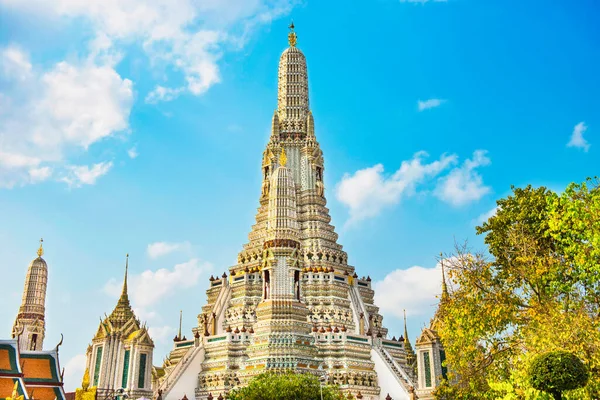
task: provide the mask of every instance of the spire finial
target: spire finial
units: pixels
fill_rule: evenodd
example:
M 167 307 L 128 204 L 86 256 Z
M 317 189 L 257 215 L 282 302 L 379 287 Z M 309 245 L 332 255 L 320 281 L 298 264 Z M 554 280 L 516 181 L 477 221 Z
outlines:
M 181 332 L 182 328 L 182 310 L 180 310 L 180 317 L 179 326 L 178 339 L 181 340 L 182 336 Z
M 288 40 L 289 44 L 291 47 L 295 47 L 297 42 L 297 36 L 294 30 L 295 27 L 293 22 L 293 20 L 289 26 L 290 31 L 288 35 Z
M 279 159 L 280 166 L 284 166 L 285 167 L 287 163 L 287 158 L 286 154 L 285 149 L 283 146 L 282 148 Z
M 444 254 L 440 253 L 440 259 L 442 274 L 442 297 L 441 299 L 443 300 L 447 299 L 448 295 L 448 291 L 445 276 L 445 272 L 444 268 L 443 255 Z
M 37 251 L 38 258 L 39 257 L 40 257 L 44 254 L 43 245 L 43 238 L 40 238 L 40 245 Z
M 127 286 L 128 270 L 128 259 L 129 255 L 127 252 L 126 257 L 126 264 L 124 280 L 122 292 L 122 297 L 127 295 L 128 290 Z
M 407 323 L 406 315 L 406 311 L 407 310 L 403 309 L 404 317 L 404 332 L 405 340 L 409 341 L 408 340 Z

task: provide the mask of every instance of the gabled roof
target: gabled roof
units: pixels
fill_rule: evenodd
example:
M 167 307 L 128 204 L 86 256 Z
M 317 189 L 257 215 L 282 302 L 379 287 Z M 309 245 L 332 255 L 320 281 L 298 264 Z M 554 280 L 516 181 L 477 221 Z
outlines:
M 21 363 L 26 383 L 46 382 L 48 383 L 61 384 L 62 380 L 60 373 L 58 361 L 58 353 L 56 349 L 49 351 L 25 351 L 21 352 Z
M 433 343 L 437 341 L 440 341 L 440 338 L 436 331 L 429 328 L 424 328 L 421 334 L 417 340 L 417 344 L 420 344 Z
M 21 366 L 20 356 L 17 339 L 12 339 L 8 340 L 0 340 L 0 398 L 12 398 L 16 383 L 17 396 L 23 395 L 25 399 L 29 399 L 25 383 L 23 379 L 23 372 Z
M 65 393 L 63 387 L 63 383 L 58 354 L 58 345 L 55 349 L 47 351 L 31 351 L 21 352 L 21 360 L 23 371 L 25 384 L 31 396 L 36 400 L 65 400 Z
M 44 351 L 19 351 L 17 339 L 10 340 L 0 340 L 0 398 L 11 398 L 16 381 L 18 395 L 23 395 L 25 399 L 33 398 L 37 400 L 65 400 L 65 395 L 59 361 L 58 352 L 58 345 L 54 350 Z
M 18 374 L 22 373 L 19 362 L 19 358 L 18 343 L 16 339 L 11 340 L 0 340 L 0 375 L 9 374 Z
M 109 316 L 100 321 L 94 340 L 102 339 L 111 333 L 119 332 L 121 336 L 126 338 L 125 341 L 136 340 L 140 343 L 144 343 L 153 346 L 154 344 L 148 334 L 146 327 L 142 325 L 132 309 L 128 296 L 127 275 L 128 277 L 128 256 L 127 254 L 125 273 L 123 284 L 122 292 L 117 304 Z

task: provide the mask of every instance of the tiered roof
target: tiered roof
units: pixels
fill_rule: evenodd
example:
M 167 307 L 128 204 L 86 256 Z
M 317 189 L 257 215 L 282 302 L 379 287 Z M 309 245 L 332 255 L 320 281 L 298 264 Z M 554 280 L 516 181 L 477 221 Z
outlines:
M 115 307 L 109 316 L 101 321 L 96 334 L 94 340 L 102 339 L 112 333 L 119 332 L 126 337 L 125 342 L 135 340 L 139 343 L 143 341 L 153 346 L 153 342 L 149 336 L 146 326 L 142 324 L 136 316 L 131 306 L 128 296 L 128 287 L 127 283 L 128 273 L 128 255 L 127 255 L 124 281 L 121 295 Z
M 0 398 L 14 398 L 14 394 L 21 396 L 25 399 L 48 400 L 65 400 L 65 393 L 63 387 L 63 379 L 60 369 L 58 353 L 58 346 L 51 351 L 19 351 L 18 339 L 0 340 Z

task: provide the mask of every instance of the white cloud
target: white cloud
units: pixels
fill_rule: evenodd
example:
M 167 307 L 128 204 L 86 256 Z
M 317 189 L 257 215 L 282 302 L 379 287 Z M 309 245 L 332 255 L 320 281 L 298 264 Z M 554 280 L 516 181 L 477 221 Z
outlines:
M 456 206 L 463 205 L 480 199 L 481 197 L 490 192 L 491 188 L 483 184 L 483 179 L 476 169 L 480 167 L 489 165 L 491 161 L 486 155 L 486 150 L 476 150 L 473 154 L 472 159 L 465 160 L 462 165 L 451 170 L 449 174 L 439 179 L 435 192 L 436 196 L 442 200 Z
M 4 107 L 0 115 L 0 187 L 10 188 L 14 186 L 40 182 L 54 176 L 68 183 L 73 178 L 61 179 L 65 174 L 59 171 L 65 169 L 67 173 L 72 174 L 72 168 L 66 166 L 70 157 L 86 151 L 90 145 L 127 130 L 129 114 L 133 101 L 132 81 L 123 78 L 111 67 L 86 61 L 79 64 L 60 62 L 45 73 L 34 69 L 21 81 L 11 81 L 10 95 L 5 95 Z M 6 59 L 0 59 L 0 64 L 6 65 Z M 0 84 L 6 81 L 0 75 Z
M 147 103 L 153 104 L 157 103 L 161 101 L 170 101 L 176 98 L 183 92 L 184 88 L 169 88 L 157 85 L 154 90 L 148 93 L 145 99 Z
M 40 105 L 60 128 L 50 135 L 46 132 L 36 131 L 33 137 L 34 143 L 41 145 L 52 145 L 64 143 L 70 143 L 87 149 L 89 145 L 109 136 L 115 132 L 122 131 L 128 127 L 128 119 L 133 100 L 132 82 L 127 79 L 122 79 L 112 67 L 107 66 L 85 65 L 77 67 L 61 61 L 52 71 L 45 74 L 42 78 L 46 93 Z
M 157 242 L 149 244 L 147 247 L 147 255 L 153 259 L 172 253 L 172 252 L 189 250 L 191 246 L 189 242 L 185 241 L 186 242 L 177 243 Z
M 444 99 L 440 99 L 434 98 L 426 100 L 422 101 L 420 99 L 417 103 L 418 111 L 423 111 L 429 109 L 438 107 L 447 101 Z
M 164 343 L 169 342 L 172 337 L 175 336 L 176 332 L 175 328 L 169 327 L 171 326 L 152 326 L 148 329 L 150 337 L 156 342 L 160 343 Z
M 146 309 L 141 307 L 136 307 L 138 308 L 134 308 L 134 312 L 137 317 L 142 321 L 149 321 L 156 320 L 160 319 L 160 317 L 156 311 Z M 115 297 L 117 296 L 113 293 L 111 288 L 111 295 L 112 293 Z M 120 291 L 119 294 L 120 296 Z
M 83 1 L 79 0 L 0 0 L 0 5 L 51 24 L 66 24 L 76 21 L 95 33 L 81 59 L 71 58 L 44 70 L 30 62 L 27 52 L 14 45 L 0 48 L 0 110 L 0 189 L 38 182 L 51 177 L 67 182 L 60 170 L 70 163 L 69 159 L 85 151 L 93 144 L 129 130 L 129 113 L 134 99 L 133 83 L 116 72 L 115 67 L 131 47 L 138 46 L 148 56 L 153 75 L 162 79 L 146 97 L 148 102 L 168 101 L 185 92 L 200 96 L 220 80 L 219 62 L 226 51 L 240 51 L 255 28 L 290 12 L 298 0 L 150 0 L 146 1 L 130 0 Z M 27 165 L 7 166 L 6 153 L 13 159 L 17 156 L 30 160 Z
M 413 266 L 407 269 L 396 269 L 385 276 L 383 280 L 375 281 L 373 285 L 375 293 L 375 302 L 380 308 L 384 316 L 392 316 L 398 318 L 403 318 L 403 309 L 406 309 L 407 316 L 426 316 L 433 315 L 437 306 L 436 296 L 440 296 L 442 279 L 441 266 L 439 262 L 435 267 L 429 268 L 418 266 Z
M 30 179 L 32 183 L 34 183 L 41 182 L 46 180 L 51 176 L 52 172 L 51 168 L 46 166 L 47 167 L 33 168 L 29 169 L 28 174 L 29 172 Z
M 578 148 L 583 149 L 584 152 L 588 152 L 591 145 L 589 143 L 582 135 L 587 131 L 587 126 L 583 121 L 576 124 L 574 128 L 569 142 L 568 141 L 567 147 L 574 147 Z
M 221 79 L 218 64 L 224 50 L 230 49 L 237 50 L 243 46 L 250 32 L 258 25 L 270 23 L 273 19 L 289 13 L 296 0 L 208 0 L 204 1 L 186 0 L 151 0 L 142 2 L 135 0 L 82 1 L 78 0 L 33 0 L 25 2 L 17 0 L 0 0 L 0 2 L 29 13 L 36 13 L 47 18 L 85 18 L 97 32 L 97 37 L 90 45 L 92 56 L 111 55 L 116 51 L 110 49 L 132 41 L 139 41 L 155 66 L 163 64 L 181 71 L 184 84 L 169 85 L 176 88 L 161 92 L 161 84 L 147 96 L 147 101 L 151 102 L 172 100 L 185 89 L 196 96 L 202 94 Z
M 69 185 L 69 187 L 80 187 L 84 185 L 94 185 L 97 179 L 109 172 L 113 164 L 112 162 L 102 162 L 92 165 L 91 168 L 88 166 L 67 166 L 68 174 L 61 179 Z
M 208 271 L 212 270 L 212 265 L 205 262 L 201 262 L 198 258 L 194 258 L 186 262 L 175 265 L 172 270 L 164 268 L 155 271 L 147 270 L 138 275 L 130 275 L 128 282 L 129 294 L 135 307 L 143 308 L 145 309 L 170 296 L 174 293 L 183 289 L 191 288 L 197 284 L 200 276 Z M 111 296 L 117 297 L 121 294 L 122 282 L 112 278 L 104 287 L 104 291 Z M 153 311 L 145 310 L 149 313 Z
M 32 65 L 29 60 L 29 56 L 21 49 L 13 45 L 5 48 L 0 51 L 0 58 L 1 62 L 0 66 L 3 74 L 10 79 L 25 80 L 30 76 L 32 69 Z
M 69 359 L 65 365 L 64 372 L 65 391 L 74 391 L 81 382 L 86 366 L 86 354 L 78 354 Z
M 489 219 L 490 218 L 496 215 L 499 209 L 499 206 L 497 206 L 482 214 L 478 216 L 475 222 L 478 224 L 483 224 L 483 223 L 488 221 Z
M 345 174 L 336 189 L 336 196 L 339 201 L 349 207 L 350 217 L 349 223 L 378 215 L 384 207 L 398 203 L 403 195 L 409 195 L 414 193 L 416 185 L 422 182 L 427 178 L 435 177 L 451 165 L 455 163 L 457 159 L 456 155 L 443 155 L 437 160 L 430 163 L 423 163 L 423 159 L 428 155 L 424 152 L 417 152 L 410 161 L 403 161 L 399 169 L 392 175 L 388 177 L 384 176 L 384 168 L 380 163 L 372 167 L 357 171 L 353 175 Z
M 128 156 L 132 159 L 134 159 L 138 157 L 139 153 L 137 150 L 137 149 L 135 146 L 131 148 L 127 151 Z

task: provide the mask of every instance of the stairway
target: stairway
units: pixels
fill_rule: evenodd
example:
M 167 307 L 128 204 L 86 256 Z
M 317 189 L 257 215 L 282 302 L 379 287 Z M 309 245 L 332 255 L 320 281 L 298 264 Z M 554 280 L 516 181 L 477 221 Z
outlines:
M 188 365 L 196 356 L 203 348 L 203 344 L 201 340 L 198 346 L 193 346 L 189 348 L 189 349 L 182 358 L 168 374 L 164 378 L 163 382 L 159 386 L 157 390 L 162 390 L 162 398 L 167 399 L 169 392 L 177 382 L 179 378 Z
M 402 366 L 396 362 L 386 349 L 380 346 L 373 347 L 385 362 L 388 368 L 393 374 L 397 380 L 407 392 L 410 392 L 410 388 L 412 387 L 416 390 L 416 387 Z
M 362 313 L 364 317 L 365 325 L 365 332 L 368 330 L 369 316 L 363 303 L 357 286 L 353 285 L 350 285 L 350 289 L 349 291 L 351 304 L 354 316 L 354 320 L 356 327 L 356 333 L 359 333 L 360 315 Z
M 223 323 L 225 312 L 229 303 L 231 296 L 231 287 L 228 280 L 225 280 L 213 307 L 212 311 L 216 316 L 216 327 L 215 331 L 217 335 L 223 333 Z M 209 332 L 211 332 L 212 326 L 215 322 L 213 319 L 209 328 Z

